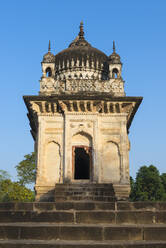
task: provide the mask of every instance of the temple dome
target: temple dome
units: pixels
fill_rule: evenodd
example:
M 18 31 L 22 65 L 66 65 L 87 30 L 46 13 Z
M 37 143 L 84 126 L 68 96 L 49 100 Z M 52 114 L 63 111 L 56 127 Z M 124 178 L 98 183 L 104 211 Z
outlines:
M 64 63 L 66 67 L 67 62 L 71 64 L 72 59 L 76 65 L 78 59 L 79 62 L 79 65 L 77 66 L 81 67 L 85 66 L 87 61 L 89 61 L 90 66 L 91 66 L 93 62 L 94 64 L 95 69 L 97 65 L 96 64 L 98 63 L 100 67 L 101 68 L 108 58 L 104 53 L 97 49 L 92 47 L 93 46 L 77 46 L 73 47 L 70 47 L 62 51 L 55 56 L 55 63 L 56 65 Z
M 62 51 L 55 56 L 56 75 L 61 77 L 64 78 L 69 78 L 74 76 L 78 77 L 82 76 L 83 77 L 85 76 L 90 78 L 94 77 L 95 78 L 101 78 L 106 79 L 106 78 L 108 74 L 108 66 L 107 62 L 108 58 L 106 54 L 105 54 L 101 51 L 93 47 L 85 40 L 84 35 L 83 29 L 83 25 L 81 22 L 80 26 L 80 30 L 79 34 L 74 41 L 70 44 L 68 48 Z

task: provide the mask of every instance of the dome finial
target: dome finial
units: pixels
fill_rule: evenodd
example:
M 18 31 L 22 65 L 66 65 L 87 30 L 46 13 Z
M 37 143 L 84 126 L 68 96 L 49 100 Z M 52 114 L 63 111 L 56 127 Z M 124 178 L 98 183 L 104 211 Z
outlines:
M 51 50 L 51 44 L 49 39 L 48 51 L 49 53 Z
M 84 35 L 83 26 L 83 21 L 81 21 L 80 24 L 80 28 L 79 37 L 80 39 L 84 39 Z
M 115 41 L 113 41 L 113 53 L 115 53 Z

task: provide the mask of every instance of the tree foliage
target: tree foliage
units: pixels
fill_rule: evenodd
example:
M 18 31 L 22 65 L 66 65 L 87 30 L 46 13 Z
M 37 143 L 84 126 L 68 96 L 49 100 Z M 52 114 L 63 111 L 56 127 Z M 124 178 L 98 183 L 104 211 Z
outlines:
M 5 179 L 0 182 L 0 201 L 3 202 L 7 202 L 11 201 L 18 202 L 29 202 L 34 200 L 34 192 L 33 192 L 29 189 L 24 186 L 21 185 L 17 182 L 13 182 L 9 179 Z
M 134 190 L 134 187 L 135 183 L 133 178 L 130 176 L 130 184 L 131 190 L 130 195 L 130 199 L 133 199 L 134 195 L 133 197 Z
M 160 177 L 165 191 L 166 193 L 166 173 L 163 173 L 163 175 L 162 173 Z
M 34 192 L 29 189 L 24 185 L 32 183 L 35 181 L 35 174 L 36 170 L 35 165 L 35 152 L 24 156 L 25 159 L 19 163 L 16 167 L 17 172 L 18 182 L 15 182 L 11 181 L 10 176 L 5 170 L 0 170 L 0 202 L 17 201 L 21 202 L 25 202 L 34 201 Z
M 8 172 L 4 170 L 0 170 L 0 181 L 8 179 L 10 179 L 10 176 Z
M 30 184 L 35 182 L 36 168 L 35 162 L 36 158 L 36 154 L 33 152 L 30 154 L 28 154 L 24 156 L 25 159 L 20 162 L 16 167 L 18 179 L 19 179 L 19 183 L 22 185 Z
M 166 192 L 160 175 L 159 172 L 155 166 L 151 165 L 149 167 L 145 166 L 140 167 L 139 171 L 137 173 L 136 179 L 133 185 L 133 181 L 132 183 L 131 192 L 130 196 L 131 200 L 136 201 L 157 201 L 166 200 Z

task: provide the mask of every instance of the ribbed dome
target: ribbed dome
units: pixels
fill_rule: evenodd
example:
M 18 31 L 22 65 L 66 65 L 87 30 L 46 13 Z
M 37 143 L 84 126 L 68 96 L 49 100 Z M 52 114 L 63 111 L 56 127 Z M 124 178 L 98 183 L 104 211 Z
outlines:
M 68 48 L 62 51 L 55 56 L 55 59 L 56 73 L 60 75 L 60 74 L 64 74 L 65 71 L 75 72 L 82 71 L 89 71 L 91 70 L 99 73 L 96 74 L 101 74 L 106 76 L 108 73 L 108 66 L 107 62 L 108 58 L 103 52 L 93 47 L 85 40 L 84 35 L 83 29 L 83 25 L 81 22 L 80 26 L 80 30 L 79 34 L 74 41 L 70 44 Z M 100 75 L 96 75 L 100 77 L 102 76 Z
M 88 60 L 91 68 L 91 65 L 94 61 L 94 66 L 96 69 L 96 64 L 98 63 L 100 67 L 106 62 L 108 58 L 104 53 L 97 49 L 90 46 L 73 46 L 75 47 L 70 47 L 62 51 L 55 56 L 55 63 L 56 65 L 64 63 L 65 67 L 69 61 L 71 67 L 71 61 L 73 60 L 76 65 L 77 60 L 79 60 L 79 66 L 85 66 Z

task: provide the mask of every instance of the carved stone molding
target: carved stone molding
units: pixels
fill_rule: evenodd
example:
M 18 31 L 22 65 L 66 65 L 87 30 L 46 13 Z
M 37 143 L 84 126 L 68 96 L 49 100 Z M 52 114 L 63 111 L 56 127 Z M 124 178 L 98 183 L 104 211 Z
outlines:
M 53 115 L 59 113 L 79 113 L 86 114 L 90 113 L 111 114 L 115 114 L 126 113 L 129 119 L 132 113 L 133 109 L 134 108 L 136 103 L 132 102 L 119 102 L 105 101 L 85 100 L 57 100 L 56 102 L 42 101 L 31 101 L 31 106 L 32 112 L 42 115 Z
M 123 96 L 125 95 L 124 88 L 124 83 L 121 79 L 101 80 L 80 79 L 64 80 L 60 81 L 53 78 L 43 78 L 40 82 L 40 93 L 43 94 L 49 95 L 50 94 L 60 94 L 63 92 L 67 92 L 68 94 L 72 93 L 85 92 L 106 92 L 116 96 Z

